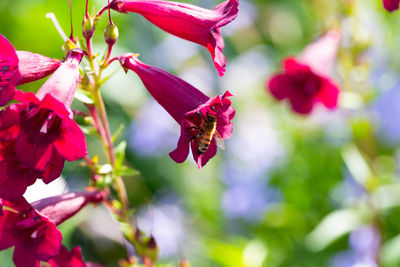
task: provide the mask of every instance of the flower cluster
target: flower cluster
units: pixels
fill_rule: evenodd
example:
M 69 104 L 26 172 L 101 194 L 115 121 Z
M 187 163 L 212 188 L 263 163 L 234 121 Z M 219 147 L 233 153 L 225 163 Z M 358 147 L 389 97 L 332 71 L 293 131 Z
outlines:
M 176 121 L 181 127 L 181 135 L 176 149 L 169 154 L 178 164 L 186 160 L 191 146 L 193 157 L 200 169 L 217 153 L 217 146 L 224 148 L 223 140 L 231 136 L 233 128 L 232 122 L 235 112 L 229 99 L 232 95 L 227 91 L 221 96 L 209 97 L 185 81 L 158 68 L 150 66 L 138 60 L 136 54 L 126 54 L 111 58 L 112 50 L 118 39 L 118 29 L 110 17 L 104 33 L 107 50 L 101 62 L 95 67 L 96 57 L 92 48 L 92 40 L 99 18 L 106 10 L 110 11 L 138 13 L 155 25 L 168 33 L 203 46 L 209 51 L 218 74 L 224 76 L 226 61 L 223 51 L 224 43 L 220 28 L 237 18 L 239 0 L 228 0 L 219 4 L 212 10 L 177 2 L 158 0 L 112 0 L 93 17 L 86 10 L 82 25 L 82 33 L 86 43 L 82 50 L 72 33 L 68 39 L 63 32 L 65 58 L 60 60 L 25 51 L 17 51 L 4 36 L 0 35 L 0 107 L 0 158 L 0 250 L 14 246 L 13 260 L 17 267 L 62 266 L 91 266 L 83 261 L 80 248 L 76 247 L 69 251 L 62 244 L 62 236 L 57 226 L 71 217 L 89 203 L 105 202 L 118 221 L 124 226 L 123 235 L 131 242 L 146 265 L 155 261 L 157 254 L 157 245 L 153 237 L 148 237 L 136 227 L 130 226 L 128 203 L 121 184 L 121 175 L 129 169 L 120 162 L 116 162 L 116 155 L 103 101 L 99 89 L 102 82 L 101 73 L 112 61 L 119 61 L 125 71 L 131 70 L 138 75 L 151 95 Z M 90 168 L 92 178 L 90 190 L 70 193 L 40 200 L 30 204 L 23 196 L 28 187 L 40 179 L 47 184 L 58 178 L 62 173 L 65 161 L 74 161 L 85 158 L 83 165 Z M 97 133 L 106 151 L 112 171 L 105 173 L 98 162 L 88 157 L 87 147 L 82 128 L 73 120 L 76 113 L 84 116 Z M 71 107 L 78 86 L 87 93 L 91 101 L 85 102 L 89 115 L 84 112 L 72 112 Z M 39 80 L 49 76 L 36 93 L 17 90 L 17 86 Z M 90 72 L 79 66 L 84 56 L 91 67 Z M 118 195 L 119 206 L 110 201 L 113 195 Z M 115 194 L 109 194 L 112 189 Z

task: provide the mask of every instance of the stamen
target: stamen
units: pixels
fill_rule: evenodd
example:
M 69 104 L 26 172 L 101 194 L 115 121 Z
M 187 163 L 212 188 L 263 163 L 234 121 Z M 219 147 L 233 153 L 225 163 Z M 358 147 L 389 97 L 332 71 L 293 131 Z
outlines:
M 52 14 L 51 12 L 46 14 L 46 18 L 47 18 L 51 19 L 58 32 L 64 41 L 65 43 L 68 39 L 68 37 L 67 36 L 62 29 L 55 16 L 53 12 Z

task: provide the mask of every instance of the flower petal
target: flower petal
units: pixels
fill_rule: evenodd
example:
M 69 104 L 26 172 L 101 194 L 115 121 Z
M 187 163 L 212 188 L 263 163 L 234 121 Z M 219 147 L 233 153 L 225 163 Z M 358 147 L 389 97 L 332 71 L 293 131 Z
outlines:
M 73 161 L 82 158 L 87 155 L 87 149 L 86 144 L 85 137 L 82 131 L 75 121 L 68 118 L 64 118 L 62 122 L 61 129 L 61 137 L 54 142 L 55 148 L 60 155 L 65 159 L 69 161 Z

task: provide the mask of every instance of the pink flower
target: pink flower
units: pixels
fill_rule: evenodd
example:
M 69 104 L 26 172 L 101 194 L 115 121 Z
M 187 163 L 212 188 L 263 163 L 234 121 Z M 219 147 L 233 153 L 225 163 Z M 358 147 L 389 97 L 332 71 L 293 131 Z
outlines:
M 340 37 L 338 33 L 333 31 L 328 33 L 321 39 L 309 45 L 303 52 L 300 59 L 286 58 L 283 63 L 285 72 L 276 74 L 269 80 L 267 85 L 272 95 L 279 100 L 288 99 L 292 107 L 293 111 L 303 114 L 307 114 L 311 112 L 315 103 L 320 102 L 324 104 L 327 108 L 335 108 L 337 105 L 339 89 L 329 77 L 330 70 L 335 60 Z
M 77 246 L 72 249 L 68 253 L 68 251 L 63 245 L 60 250 L 59 254 L 47 262 L 43 262 L 37 261 L 35 267 L 50 267 L 48 266 L 55 267 L 104 267 L 104 265 L 94 263 L 90 262 L 85 263 L 82 256 L 81 248 Z
M 17 91 L 14 98 L 22 104 L 12 104 L 0 112 L 0 165 L 0 169 L 4 175 L 0 178 L 0 197 L 7 199 L 12 199 L 23 194 L 28 186 L 34 182 L 36 178 L 41 178 L 46 183 L 53 181 L 61 174 L 65 160 L 73 161 L 83 157 L 87 154 L 85 138 L 80 128 L 70 117 L 69 108 L 73 99 L 79 77 L 79 63 L 82 57 L 82 51 L 72 51 L 66 60 L 46 82 L 36 94 Z M 4 189 L 5 185 L 11 186 Z
M 110 5 L 111 8 L 121 12 L 134 12 L 139 14 L 155 25 L 167 32 L 183 39 L 197 43 L 207 48 L 211 54 L 215 66 L 220 76 L 225 73 L 226 60 L 223 53 L 224 41 L 220 32 L 221 27 L 229 23 L 237 17 L 238 11 L 239 0 L 229 0 L 221 3 L 211 10 L 184 3 L 159 0 L 114 0 Z
M 24 51 L 16 51 L 10 42 L 5 37 L 0 34 L 0 106 L 4 106 L 13 97 L 15 90 L 15 86 L 21 84 L 38 80 L 43 78 L 54 72 L 61 64 L 61 62 L 38 54 Z
M 46 263 L 43 263 L 43 264 L 39 261 L 36 262 L 35 267 L 50 267 L 48 266 L 55 267 L 86 267 L 86 265 L 84 261 L 83 260 L 81 253 L 81 248 L 79 247 L 74 247 L 69 253 L 68 251 L 63 245 L 58 255 L 51 259 Z
M 104 191 L 100 191 L 94 190 L 96 191 L 73 192 L 65 194 L 47 198 L 39 200 L 31 204 L 33 208 L 34 208 L 42 214 L 46 216 L 49 220 L 58 225 L 73 216 L 89 203 L 96 204 L 102 202 L 108 196 L 108 192 Z
M 399 7 L 400 0 L 383 0 L 383 4 L 385 9 L 391 12 L 398 9 Z
M 29 205 L 23 197 L 21 197 L 12 202 L 4 201 L 3 216 L 0 216 L 0 250 L 15 246 L 14 250 L 13 261 L 17 267 L 34 267 L 36 260 L 47 261 L 57 255 L 61 246 L 62 236 L 56 225 L 36 211 Z
M 15 87 L 20 78 L 20 74 L 18 69 L 18 65 L 19 61 L 15 50 L 11 43 L 3 36 L 0 33 L 0 106 L 4 106 L 8 101 L 12 99 L 15 91 Z
M 62 62 L 42 55 L 25 51 L 16 51 L 19 61 L 19 71 L 21 75 L 21 79 L 18 81 L 18 85 L 19 85 L 39 80 L 51 74 L 60 66 Z
M 228 97 L 232 95 L 228 92 L 221 96 L 210 98 L 188 83 L 177 77 L 161 69 L 144 64 L 135 57 L 131 55 L 124 55 L 120 57 L 121 65 L 125 68 L 134 71 L 141 79 L 148 91 L 154 98 L 181 126 L 181 135 L 176 149 L 170 153 L 170 157 L 178 163 L 182 163 L 187 158 L 189 151 L 189 146 L 191 146 L 193 157 L 200 169 L 216 154 L 217 148 L 217 142 L 221 142 L 231 136 L 233 128 L 232 120 L 235 114 L 235 112 Z M 207 121 L 212 123 L 214 133 L 208 136 L 204 133 L 204 126 Z M 211 140 L 205 142 L 207 138 Z

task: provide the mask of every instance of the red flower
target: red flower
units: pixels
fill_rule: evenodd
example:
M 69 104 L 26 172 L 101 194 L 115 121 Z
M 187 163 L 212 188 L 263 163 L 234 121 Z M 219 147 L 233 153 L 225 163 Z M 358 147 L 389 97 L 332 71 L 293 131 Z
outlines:
M 292 58 L 286 58 L 283 63 L 285 72 L 274 75 L 268 82 L 268 87 L 272 95 L 280 101 L 286 98 L 290 101 L 293 111 L 303 114 L 307 114 L 311 112 L 315 103 L 320 102 L 324 104 L 327 108 L 335 108 L 337 105 L 339 89 L 328 77 L 330 70 L 335 58 L 340 36 L 335 32 L 330 32 L 316 42 L 309 45 L 302 54 L 299 60 Z
M 124 55 L 120 57 L 121 65 L 125 68 L 134 71 L 141 79 L 148 91 L 154 98 L 181 126 L 181 135 L 176 149 L 170 153 L 170 157 L 178 163 L 182 163 L 187 158 L 189 151 L 189 146 L 191 143 L 192 153 L 197 164 L 200 169 L 216 154 L 217 148 L 217 141 L 220 143 L 231 136 L 233 128 L 232 120 L 235 114 L 235 112 L 228 97 L 232 95 L 228 92 L 221 96 L 217 96 L 211 99 L 193 86 L 179 78 L 161 69 L 144 64 L 135 57 L 131 55 Z M 212 126 L 206 130 L 205 124 Z
M 61 62 L 41 55 L 23 51 L 16 51 L 10 42 L 5 37 L 0 34 L 0 106 L 4 106 L 13 97 L 15 90 L 15 86 L 21 84 L 38 80 L 43 78 L 54 72 L 61 64 Z
M 188 4 L 176 2 L 159 0 L 114 0 L 110 5 L 111 8 L 121 12 L 134 12 L 139 14 L 158 27 L 169 33 L 179 37 L 202 45 L 208 49 L 211 54 L 214 64 L 220 76 L 225 73 L 226 60 L 223 53 L 224 41 L 221 35 L 219 28 L 229 23 L 237 17 L 238 11 L 239 0 L 230 0 L 223 2 L 211 10 Z
M 82 256 L 81 249 L 79 246 L 75 247 L 68 252 L 68 251 L 63 245 L 60 250 L 59 254 L 47 262 L 43 262 L 37 261 L 35 267 L 50 267 L 48 266 L 55 267 L 104 267 L 104 265 L 94 263 L 90 262 L 85 263 Z
M 8 101 L 12 99 L 15 91 L 15 87 L 20 78 L 20 74 L 18 68 L 18 63 L 19 61 L 15 50 L 11 43 L 3 36 L 0 33 L 0 106 L 4 106 Z
M 60 66 L 62 62 L 42 55 L 25 51 L 16 51 L 19 61 L 19 71 L 21 75 L 21 79 L 18 81 L 18 85 L 19 85 L 39 80 L 51 74 Z
M 392 11 L 397 10 L 399 8 L 399 4 L 400 0 L 383 0 L 383 4 L 385 9 L 391 12 Z
M 23 197 L 21 197 L 12 202 L 4 201 L 3 216 L 0 216 L 0 250 L 2 250 L 13 246 L 15 247 L 14 251 L 13 260 L 17 267 L 34 267 L 36 260 L 47 261 L 58 254 L 58 252 L 61 246 L 62 236 L 56 225 L 34 210 L 26 201 Z
M 71 52 L 66 60 L 41 88 L 36 95 L 19 91 L 15 92 L 15 98 L 22 104 L 13 104 L 0 112 L 0 149 L 0 169 L 4 175 L 0 179 L 0 198 L 12 199 L 23 194 L 28 186 L 34 182 L 36 178 L 41 178 L 46 183 L 53 181 L 61 174 L 65 160 L 72 161 L 83 157 L 87 154 L 85 138 L 79 127 L 70 117 L 69 108 L 72 102 L 79 76 L 79 63 L 82 57 L 82 52 Z M 3 185 L 13 186 L 6 190 Z
M 84 261 L 83 260 L 81 253 L 81 247 L 76 247 L 74 248 L 69 252 L 63 245 L 58 255 L 53 258 L 46 263 L 43 263 L 43 264 L 39 261 L 36 262 L 35 267 L 49 267 L 47 266 L 56 267 L 86 267 L 86 265 Z
M 47 217 L 51 221 L 57 225 L 61 224 L 63 222 L 73 216 L 89 203 L 97 204 L 103 201 L 108 195 L 108 191 L 85 191 L 83 192 L 73 192 L 57 196 L 42 199 L 32 203 L 32 207 Z

